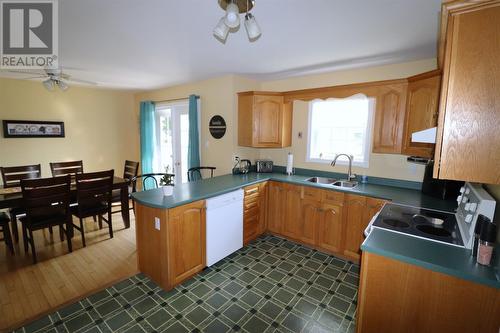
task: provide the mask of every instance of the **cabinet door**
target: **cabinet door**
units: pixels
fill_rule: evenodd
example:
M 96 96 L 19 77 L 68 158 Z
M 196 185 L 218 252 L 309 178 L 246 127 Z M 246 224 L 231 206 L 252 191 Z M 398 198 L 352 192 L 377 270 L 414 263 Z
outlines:
M 389 153 L 400 154 L 402 147 L 404 120 L 406 100 L 406 90 L 407 84 L 399 84 L 395 85 L 381 87 L 376 101 L 375 122 L 373 140 L 373 153 Z
M 368 197 L 366 200 L 366 206 L 364 222 L 364 226 L 362 226 L 363 230 L 364 231 L 374 215 L 382 209 L 382 207 L 386 201 L 381 199 L 373 198 Z
M 301 207 L 302 191 L 302 187 L 293 185 L 289 185 L 287 184 L 285 188 L 286 193 L 285 202 L 285 218 L 283 228 L 283 235 L 296 239 L 300 239 L 301 236 L 303 220 Z
M 285 207 L 285 194 L 281 184 L 273 182 L 270 182 L 268 190 L 268 207 L 269 205 L 267 220 L 268 230 L 274 233 L 278 234 L 282 234 L 283 230 L 283 226 Z
M 441 179 L 463 180 L 471 182 L 494 184 L 500 184 L 500 108 L 500 67 L 499 63 L 500 47 L 499 37 L 500 27 L 500 2 L 492 1 L 487 5 L 466 7 L 455 11 L 449 18 L 443 74 L 443 82 L 436 147 L 434 176 Z
M 170 281 L 172 285 L 176 285 L 200 271 L 206 266 L 206 232 L 205 201 L 199 201 L 193 203 L 177 207 L 169 210 L 168 231 L 168 243 L 169 271 Z
M 259 191 L 260 199 L 259 197 L 260 205 L 260 212 L 259 221 L 258 236 L 262 235 L 265 231 L 267 228 L 267 220 L 268 198 L 268 184 L 269 183 L 265 182 L 259 185 Z
M 318 245 L 319 247 L 332 252 L 341 253 L 343 233 L 343 214 L 341 205 L 333 204 L 323 204 L 321 207 L 321 216 L 318 231 Z
M 320 221 L 321 214 L 320 213 L 320 202 L 316 200 L 306 199 L 301 200 L 301 227 L 299 233 L 299 240 L 306 244 L 312 245 L 316 245 L 317 241 L 317 232 Z
M 279 96 L 260 96 L 256 95 L 254 98 L 254 141 L 257 146 L 281 146 L 282 124 L 282 113 L 283 97 Z
M 411 141 L 411 137 L 412 133 L 438 126 L 437 125 L 438 105 L 440 84 L 441 80 L 440 71 L 432 71 L 434 72 L 425 73 L 409 79 L 407 98 L 405 124 L 405 130 L 403 148 L 403 154 L 414 156 L 427 157 L 429 158 L 433 156 L 434 148 L 435 144 L 417 143 Z
M 346 195 L 346 207 L 347 213 L 345 228 L 345 232 L 344 255 L 345 255 L 355 260 L 359 260 L 361 252 L 360 247 L 364 237 L 364 229 L 368 223 L 366 220 L 366 197 L 354 195 Z

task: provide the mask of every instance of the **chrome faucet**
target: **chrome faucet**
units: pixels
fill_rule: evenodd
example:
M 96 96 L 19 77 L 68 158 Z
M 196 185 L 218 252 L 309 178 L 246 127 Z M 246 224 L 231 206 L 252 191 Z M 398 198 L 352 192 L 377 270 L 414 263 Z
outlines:
M 347 179 L 350 181 L 356 178 L 356 175 L 352 173 L 352 167 L 353 155 L 343 154 L 336 154 L 331 164 L 332 167 L 335 166 L 337 159 L 341 156 L 345 156 L 348 158 L 349 162 Z

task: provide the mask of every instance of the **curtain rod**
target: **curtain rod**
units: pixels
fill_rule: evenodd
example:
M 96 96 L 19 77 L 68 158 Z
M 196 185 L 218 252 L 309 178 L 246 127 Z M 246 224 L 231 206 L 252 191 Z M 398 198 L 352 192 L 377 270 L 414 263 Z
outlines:
M 189 99 L 189 96 L 184 98 L 180 98 L 164 100 L 153 101 L 154 103 L 158 103 L 173 102 L 182 100 L 186 100 Z M 201 96 L 195 95 L 196 99 L 199 99 L 200 97 Z

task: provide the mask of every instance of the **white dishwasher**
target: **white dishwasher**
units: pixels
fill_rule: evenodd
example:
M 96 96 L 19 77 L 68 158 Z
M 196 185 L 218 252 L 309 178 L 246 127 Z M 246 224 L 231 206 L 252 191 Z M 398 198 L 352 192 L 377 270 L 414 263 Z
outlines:
M 243 247 L 243 204 L 244 192 L 242 189 L 215 197 L 206 200 L 206 263 L 209 267 L 234 252 Z

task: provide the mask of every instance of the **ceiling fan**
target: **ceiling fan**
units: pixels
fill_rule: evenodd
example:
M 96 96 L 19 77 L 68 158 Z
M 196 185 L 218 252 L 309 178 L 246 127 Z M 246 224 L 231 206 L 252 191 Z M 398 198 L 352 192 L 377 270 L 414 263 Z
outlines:
M 29 77 L 25 77 L 21 79 L 46 79 L 42 82 L 46 90 L 53 91 L 57 85 L 61 91 L 66 91 L 69 87 L 68 82 L 72 82 L 81 83 L 89 85 L 97 85 L 97 83 L 90 81 L 74 78 L 70 75 L 63 72 L 62 68 L 58 68 L 47 68 L 39 71 L 29 70 L 24 71 L 18 70 L 10 70 L 7 72 L 19 74 L 32 75 Z

